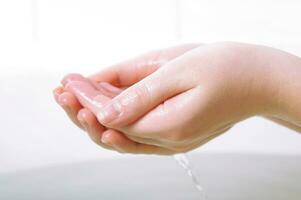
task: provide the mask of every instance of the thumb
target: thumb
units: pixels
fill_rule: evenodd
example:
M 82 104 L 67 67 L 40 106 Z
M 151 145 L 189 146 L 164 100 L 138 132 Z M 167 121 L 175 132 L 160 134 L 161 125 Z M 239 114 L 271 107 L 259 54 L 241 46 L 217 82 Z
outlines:
M 119 128 L 126 125 L 130 124 L 141 117 L 149 111 L 169 98 L 191 88 L 190 87 L 185 79 L 181 79 L 179 73 L 173 75 L 166 72 L 168 71 L 162 68 L 147 77 L 143 79 L 139 82 L 128 88 L 121 93 L 110 101 L 106 106 L 97 113 L 97 117 L 100 122 L 106 126 L 114 128 Z

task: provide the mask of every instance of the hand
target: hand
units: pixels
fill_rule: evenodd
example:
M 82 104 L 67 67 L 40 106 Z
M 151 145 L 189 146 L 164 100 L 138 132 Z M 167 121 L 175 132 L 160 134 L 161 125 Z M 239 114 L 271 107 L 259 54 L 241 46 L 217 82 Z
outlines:
M 232 43 L 219 43 L 210 45 L 204 45 L 191 50 L 167 63 L 153 72 L 141 77 L 140 81 L 129 87 L 112 99 L 106 97 L 88 82 L 83 80 L 71 81 L 65 88 L 74 93 L 82 105 L 89 109 L 96 115 L 99 122 L 113 131 L 102 134 L 102 141 L 115 149 L 132 153 L 144 153 L 169 154 L 189 151 L 199 146 L 229 129 L 236 123 L 249 117 L 256 115 L 270 116 L 282 119 L 284 117 L 297 125 L 300 120 L 300 110 L 294 111 L 282 101 L 288 99 L 279 94 L 280 82 L 283 81 L 283 66 L 289 67 L 291 71 L 297 71 L 300 76 L 300 59 L 291 55 L 275 49 L 260 46 Z M 114 136 L 117 131 L 136 143 L 119 143 Z M 126 69 L 121 77 L 119 73 L 118 79 L 114 78 L 111 80 L 121 80 L 125 76 L 130 74 Z
M 134 84 L 144 77 L 156 70 L 169 61 L 198 46 L 198 44 L 187 44 L 166 49 L 158 50 L 150 52 L 133 59 L 110 67 L 89 77 L 88 81 L 105 95 L 109 97 L 113 97 L 120 93 L 124 89 Z M 65 111 L 71 120 L 80 128 L 88 132 L 91 139 L 97 144 L 108 149 L 112 149 L 112 148 L 100 141 L 105 131 L 107 133 L 113 132 L 110 134 L 104 134 L 105 135 L 110 135 L 112 145 L 116 142 L 115 146 L 125 146 L 125 144 L 130 143 L 136 144 L 135 142 L 131 141 L 123 135 L 117 132 L 107 128 L 98 123 L 94 114 L 90 110 L 83 107 L 72 93 L 65 90 L 64 86 L 69 81 L 75 80 L 81 76 L 67 75 L 62 82 L 63 86 L 58 87 L 54 91 L 54 97 L 57 102 Z M 147 153 L 142 145 L 136 145 L 143 148 L 137 148 L 136 152 Z M 113 87 L 112 84 L 113 84 L 122 88 Z M 153 152 L 151 149 L 149 153 Z

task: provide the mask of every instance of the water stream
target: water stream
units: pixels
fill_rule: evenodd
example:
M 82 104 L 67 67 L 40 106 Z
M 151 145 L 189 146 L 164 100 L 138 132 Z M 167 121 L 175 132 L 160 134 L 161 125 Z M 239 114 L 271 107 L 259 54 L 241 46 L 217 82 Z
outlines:
M 199 191 L 200 195 L 200 200 L 208 200 L 208 199 L 205 194 L 204 190 L 200 183 L 199 179 L 195 172 L 196 171 L 193 171 L 191 164 L 189 160 L 185 154 L 176 154 L 175 156 L 174 154 L 174 158 L 178 163 L 178 164 L 184 168 L 188 175 L 192 180 L 193 183 L 198 191 Z

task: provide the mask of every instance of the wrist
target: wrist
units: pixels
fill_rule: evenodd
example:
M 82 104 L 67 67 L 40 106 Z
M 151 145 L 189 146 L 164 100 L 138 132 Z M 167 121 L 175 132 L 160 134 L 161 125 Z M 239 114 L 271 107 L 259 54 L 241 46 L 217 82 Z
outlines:
M 265 100 L 261 110 L 260 114 L 268 117 L 272 117 L 280 119 L 291 122 L 297 125 L 301 125 L 301 59 L 293 55 L 271 48 L 267 48 L 267 53 L 262 55 L 264 61 L 260 63 L 259 67 L 262 69 L 265 74 L 261 74 L 261 76 L 264 81 L 262 86 L 264 93 L 264 98 Z

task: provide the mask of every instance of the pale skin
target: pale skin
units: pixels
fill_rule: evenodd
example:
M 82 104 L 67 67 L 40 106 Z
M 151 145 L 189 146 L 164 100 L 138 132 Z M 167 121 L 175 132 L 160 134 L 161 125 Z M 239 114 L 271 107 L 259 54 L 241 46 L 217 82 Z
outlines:
M 225 132 L 239 122 L 253 116 L 262 116 L 300 132 L 301 128 L 301 61 L 299 57 L 273 48 L 255 45 L 229 42 L 202 45 L 190 44 L 154 51 L 125 62 L 109 67 L 98 73 L 86 78 L 77 74 L 70 74 L 63 79 L 61 86 L 54 90 L 55 99 L 63 108 L 74 123 L 79 127 L 88 132 L 91 139 L 97 144 L 105 148 L 126 153 L 133 153 L 169 155 L 189 151 L 198 147 Z

